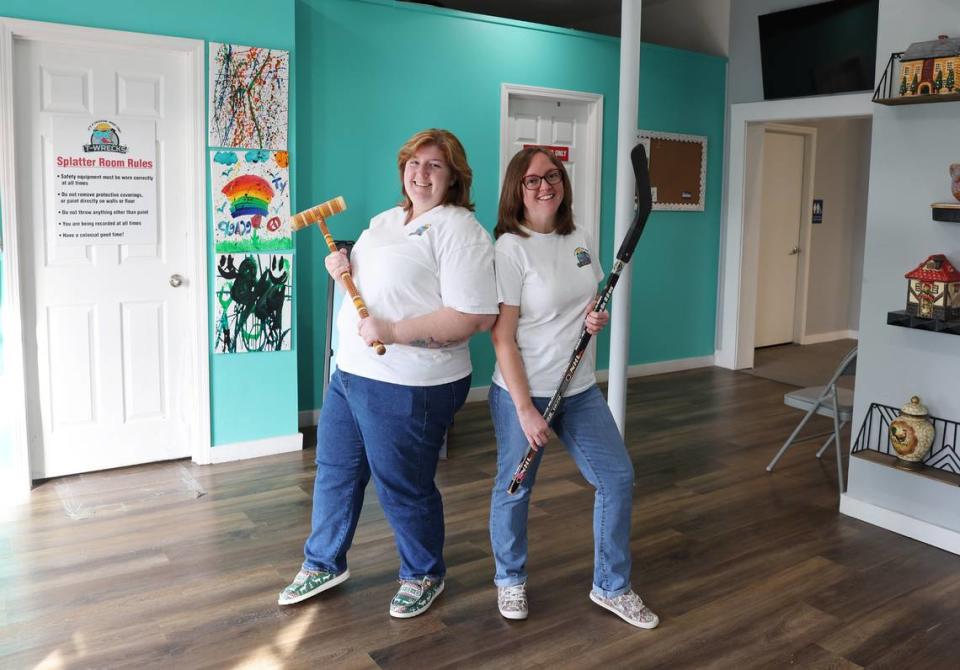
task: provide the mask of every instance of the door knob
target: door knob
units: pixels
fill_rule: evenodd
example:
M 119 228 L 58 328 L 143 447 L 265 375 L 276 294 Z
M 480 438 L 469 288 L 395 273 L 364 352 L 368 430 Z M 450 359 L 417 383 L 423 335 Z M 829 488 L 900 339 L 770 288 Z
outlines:
M 169 281 L 170 285 L 175 288 L 181 286 L 183 283 L 184 279 L 181 275 L 177 274 L 171 274 Z
M 796 255 L 800 252 L 800 248 L 798 245 L 794 245 L 794 246 L 788 255 Z

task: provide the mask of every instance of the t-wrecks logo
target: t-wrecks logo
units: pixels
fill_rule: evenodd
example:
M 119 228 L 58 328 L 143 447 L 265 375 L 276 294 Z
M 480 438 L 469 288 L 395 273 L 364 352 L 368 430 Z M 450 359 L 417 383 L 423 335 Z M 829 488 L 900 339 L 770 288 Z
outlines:
M 84 152 L 104 152 L 127 153 L 128 146 L 120 144 L 120 130 L 117 125 L 109 121 L 101 120 L 90 125 L 88 129 L 91 133 L 90 138 L 90 143 L 83 145 Z

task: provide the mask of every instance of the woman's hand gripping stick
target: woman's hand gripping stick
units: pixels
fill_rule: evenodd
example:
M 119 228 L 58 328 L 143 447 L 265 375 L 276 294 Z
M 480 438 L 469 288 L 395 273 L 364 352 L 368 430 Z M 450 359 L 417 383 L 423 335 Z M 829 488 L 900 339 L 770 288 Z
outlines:
M 342 195 L 296 214 L 292 218 L 292 230 L 298 231 L 313 224 L 318 226 L 330 251 L 335 254 L 337 250 L 335 242 L 326 224 L 326 219 L 347 210 L 346 204 Z M 356 287 L 349 272 L 344 271 L 339 279 L 347 291 L 361 319 L 368 318 L 370 315 L 365 304 Z M 386 350 L 384 344 L 379 341 L 373 341 L 370 346 L 374 348 L 378 355 L 383 355 Z

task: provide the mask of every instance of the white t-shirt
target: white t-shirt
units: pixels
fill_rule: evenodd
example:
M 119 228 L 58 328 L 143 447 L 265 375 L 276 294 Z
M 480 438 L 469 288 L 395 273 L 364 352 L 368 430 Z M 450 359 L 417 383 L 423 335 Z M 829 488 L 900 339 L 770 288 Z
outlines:
M 527 228 L 522 229 L 530 234 L 525 238 L 508 232 L 498 239 L 495 246 L 497 288 L 499 302 L 519 307 L 519 318 L 516 337 L 532 396 L 551 397 L 557 390 L 583 326 L 587 301 L 596 294 L 598 284 L 604 276 L 592 242 L 586 231 L 578 228 L 568 235 L 538 233 Z M 586 351 L 573 378 L 564 395 L 572 395 L 584 391 L 595 383 L 595 354 L 592 345 Z M 507 388 L 498 363 L 492 381 L 503 388 Z
M 351 268 L 354 281 L 372 316 L 393 321 L 425 315 L 446 307 L 470 314 L 497 314 L 498 310 L 491 238 L 471 212 L 461 207 L 442 204 L 405 225 L 406 213 L 399 206 L 373 217 L 351 251 Z M 337 365 L 342 371 L 381 381 L 412 386 L 426 386 L 446 383 L 466 377 L 472 370 L 467 342 L 438 349 L 390 344 L 382 357 L 364 343 L 358 332 L 359 315 L 348 297 L 343 301 L 337 320 L 339 343 Z

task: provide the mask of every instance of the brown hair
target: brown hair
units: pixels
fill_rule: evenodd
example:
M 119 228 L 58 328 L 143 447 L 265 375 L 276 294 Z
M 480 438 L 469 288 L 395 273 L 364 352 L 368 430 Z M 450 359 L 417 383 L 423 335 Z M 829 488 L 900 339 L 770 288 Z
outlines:
M 569 235 L 575 228 L 572 209 L 572 190 L 568 175 L 561 161 L 550 151 L 542 147 L 528 147 L 514 155 L 507 167 L 501 192 L 497 224 L 494 230 L 495 239 L 506 233 L 512 233 L 522 237 L 530 236 L 520 227 L 524 218 L 523 187 L 522 180 L 535 154 L 544 154 L 561 174 L 563 189 L 563 198 L 556 212 L 555 232 L 561 235 Z
M 452 204 L 474 211 L 475 206 L 470 200 L 470 190 L 472 182 L 472 171 L 468 163 L 465 151 L 461 143 L 453 133 L 442 129 L 431 128 L 416 133 L 399 149 L 398 162 L 402 195 L 400 205 L 408 213 L 412 208 L 412 203 L 405 190 L 403 180 L 406 163 L 422 148 L 428 145 L 435 145 L 441 150 L 452 173 L 451 183 L 446 194 L 443 204 Z

